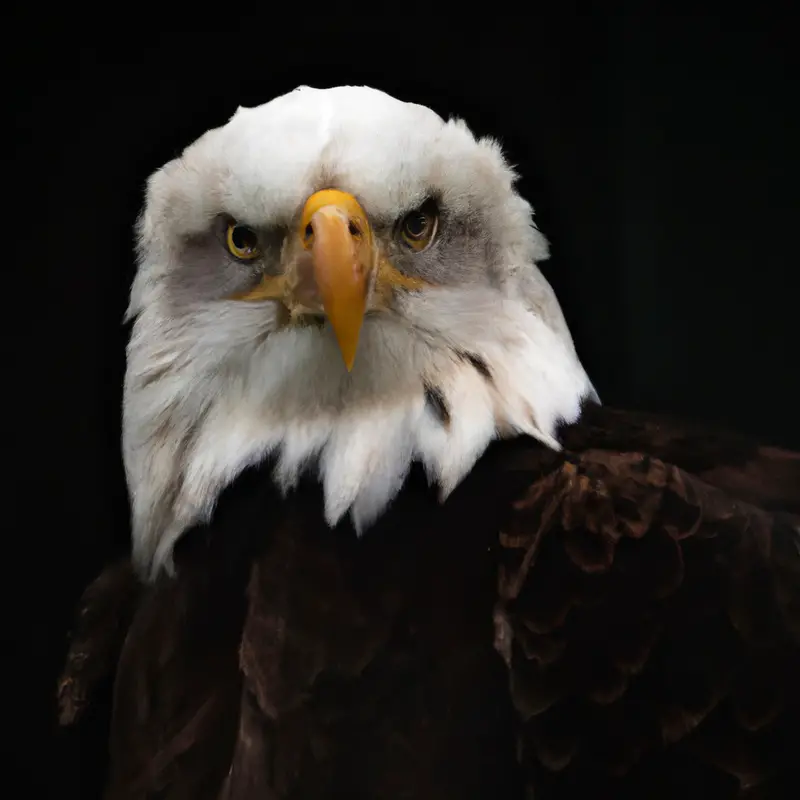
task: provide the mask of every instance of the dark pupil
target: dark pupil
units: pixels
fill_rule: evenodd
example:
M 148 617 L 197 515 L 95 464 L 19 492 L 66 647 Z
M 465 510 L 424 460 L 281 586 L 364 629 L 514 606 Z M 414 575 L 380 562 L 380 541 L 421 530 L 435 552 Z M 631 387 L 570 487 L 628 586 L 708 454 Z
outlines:
M 232 240 L 236 248 L 243 251 L 248 250 L 252 250 L 255 246 L 255 237 L 253 232 L 245 226 L 235 226 L 232 235 Z
M 408 234 L 414 238 L 418 238 L 424 234 L 427 228 L 427 216 L 420 212 L 414 212 L 408 216 L 405 223 L 405 227 Z

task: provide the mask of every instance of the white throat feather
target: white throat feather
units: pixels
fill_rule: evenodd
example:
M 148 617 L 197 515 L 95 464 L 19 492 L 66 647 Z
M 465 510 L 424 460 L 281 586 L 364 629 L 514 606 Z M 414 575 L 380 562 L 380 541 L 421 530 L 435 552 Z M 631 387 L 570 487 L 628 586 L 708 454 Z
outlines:
M 420 461 L 443 499 L 456 487 L 495 437 L 526 433 L 557 449 L 556 426 L 576 420 L 582 400 L 594 391 L 570 341 L 549 327 L 532 309 L 493 290 L 471 300 L 467 317 L 448 311 L 464 305 L 463 293 L 476 290 L 441 289 L 405 299 L 402 317 L 384 314 L 366 320 L 353 373 L 346 372 L 329 328 L 285 329 L 267 336 L 272 316 L 262 303 L 249 308 L 200 309 L 181 320 L 159 315 L 158 305 L 146 309 L 136 321 L 129 348 L 124 413 L 124 453 L 132 499 L 134 560 L 151 578 L 162 568 L 170 570 L 173 544 L 191 525 L 209 518 L 220 492 L 245 468 L 273 454 L 276 458 L 275 480 L 288 491 L 305 469 L 317 469 L 324 489 L 326 521 L 332 526 L 349 511 L 356 529 L 363 532 L 386 508 L 400 489 L 413 461 Z M 239 346 L 230 350 L 231 337 L 240 337 Z

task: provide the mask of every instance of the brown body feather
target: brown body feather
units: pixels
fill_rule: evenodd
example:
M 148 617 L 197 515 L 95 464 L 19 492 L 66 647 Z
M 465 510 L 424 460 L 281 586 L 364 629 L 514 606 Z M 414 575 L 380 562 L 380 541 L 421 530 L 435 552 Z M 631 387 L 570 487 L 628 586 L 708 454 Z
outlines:
M 115 673 L 107 798 L 194 798 L 561 798 L 589 792 L 598 797 L 800 797 L 800 777 L 794 758 L 800 733 L 800 456 L 644 415 L 591 407 L 563 436 L 565 452 L 554 453 L 526 439 L 494 444 L 451 498 L 441 507 L 417 471 L 385 517 L 360 541 L 346 524 L 332 531 L 323 524 L 319 491 L 309 484 L 283 500 L 272 487 L 267 466 L 250 471 L 223 495 L 211 524 L 188 535 L 177 551 L 178 576 L 139 587 L 126 565 L 114 567 L 87 591 L 61 686 L 62 722 L 75 722 L 95 681 L 105 672 Z

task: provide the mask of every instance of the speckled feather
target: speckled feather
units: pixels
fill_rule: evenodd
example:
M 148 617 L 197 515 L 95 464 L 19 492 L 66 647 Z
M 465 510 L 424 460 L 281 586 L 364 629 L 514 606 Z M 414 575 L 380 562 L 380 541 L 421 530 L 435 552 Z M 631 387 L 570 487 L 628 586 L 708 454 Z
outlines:
M 112 567 L 86 592 L 61 686 L 62 722 L 79 726 L 86 704 L 104 706 L 103 692 L 93 700 L 92 686 L 106 672 L 115 676 L 107 798 L 454 798 L 671 797 L 768 798 L 799 796 L 800 778 L 794 756 L 800 732 L 800 456 L 731 436 L 644 415 L 589 406 L 579 423 L 562 431 L 565 450 L 557 454 L 528 437 L 493 444 L 445 504 L 439 504 L 420 470 L 414 471 L 388 513 L 360 540 L 345 521 L 331 532 L 323 521 L 321 492 L 310 482 L 282 499 L 266 466 L 247 471 L 223 495 L 211 523 L 189 532 L 176 549 L 177 575 L 142 588 L 126 565 Z

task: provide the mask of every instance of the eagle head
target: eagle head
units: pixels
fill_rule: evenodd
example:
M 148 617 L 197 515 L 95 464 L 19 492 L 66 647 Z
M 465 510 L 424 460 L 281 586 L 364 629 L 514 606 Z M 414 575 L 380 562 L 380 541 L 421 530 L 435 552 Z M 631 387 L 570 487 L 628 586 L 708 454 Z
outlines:
M 146 577 L 171 569 L 174 543 L 189 527 L 208 518 L 222 489 L 247 467 L 272 455 L 277 485 L 288 491 L 307 468 L 317 471 L 324 494 L 326 520 L 332 527 L 348 512 L 357 531 L 363 532 L 389 505 L 416 460 L 445 499 L 495 437 L 528 434 L 557 449 L 556 427 L 579 416 L 581 400 L 595 393 L 576 352 L 556 296 L 535 263 L 547 257 L 547 242 L 534 226 L 530 205 L 514 191 L 515 176 L 494 140 L 476 139 L 460 119 L 444 120 L 429 109 L 366 87 L 300 88 L 258 107 L 238 110 L 225 126 L 209 131 L 149 177 L 144 208 L 138 222 L 138 266 L 127 314 L 133 323 L 127 354 L 123 417 L 123 453 L 131 501 L 134 562 Z

